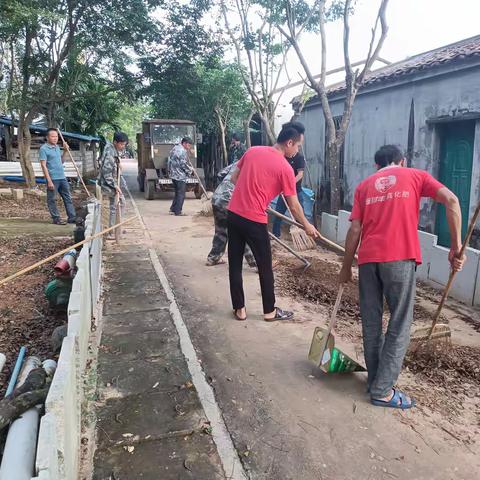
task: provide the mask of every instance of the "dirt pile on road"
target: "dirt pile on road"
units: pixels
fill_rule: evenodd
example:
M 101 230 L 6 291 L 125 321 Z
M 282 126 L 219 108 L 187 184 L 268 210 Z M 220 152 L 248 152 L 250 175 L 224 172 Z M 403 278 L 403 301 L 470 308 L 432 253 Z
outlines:
M 405 362 L 405 376 L 401 376 L 401 381 L 416 398 L 422 407 L 427 407 L 443 416 L 450 423 L 455 424 L 456 435 L 464 441 L 470 442 L 475 434 L 470 431 L 471 415 L 480 414 L 480 348 L 454 345 L 448 350 L 441 345 L 436 349 L 423 349 L 415 355 L 408 355 Z M 337 278 L 340 266 L 338 262 L 325 260 L 314 256 L 308 259 L 312 262 L 312 267 L 304 273 L 298 263 L 281 255 L 280 263 L 276 269 L 276 285 L 281 294 L 304 299 L 311 304 L 325 306 L 331 311 L 337 294 L 338 282 Z M 346 286 L 338 316 L 338 321 L 335 331 L 337 335 L 358 347 L 362 344 L 361 322 L 359 303 L 358 285 L 356 281 Z M 432 319 L 432 312 L 417 304 L 414 311 L 414 323 L 422 325 L 430 323 Z M 388 318 L 388 310 L 385 305 L 384 329 Z M 429 302 L 435 307 L 435 302 Z M 442 318 L 442 323 L 448 322 Z
M 438 383 L 455 380 L 476 382 L 480 387 L 480 349 L 472 347 L 464 346 L 452 345 L 448 347 L 439 343 L 429 348 L 423 349 L 411 354 L 406 357 L 405 364 L 413 373 L 420 373 L 427 379 L 433 382 Z
M 338 263 L 326 261 L 315 257 L 309 259 L 313 265 L 307 271 L 303 272 L 303 268 L 290 259 L 282 258 L 280 263 L 276 269 L 276 286 L 282 294 L 289 295 L 296 297 L 300 296 L 309 302 L 333 308 L 338 290 L 338 274 L 340 267 Z M 353 340 L 360 337 L 360 318 L 358 283 L 354 282 L 346 285 L 338 313 L 339 319 L 336 330 L 343 336 Z M 421 306 L 416 305 L 414 312 L 414 323 L 423 323 L 431 321 L 431 314 Z M 388 312 L 388 308 L 385 304 L 385 312 Z

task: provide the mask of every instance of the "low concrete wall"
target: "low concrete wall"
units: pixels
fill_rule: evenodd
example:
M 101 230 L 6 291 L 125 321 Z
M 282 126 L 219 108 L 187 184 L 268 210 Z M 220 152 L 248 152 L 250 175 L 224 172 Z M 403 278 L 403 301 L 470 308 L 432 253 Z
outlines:
M 437 245 L 437 236 L 419 230 L 419 236 L 423 262 L 417 269 L 417 276 L 419 280 L 430 282 L 439 286 L 445 286 L 448 281 L 450 270 L 448 260 L 448 249 Z M 467 248 L 467 261 L 462 271 L 456 275 L 450 295 L 454 298 L 470 305 L 480 305 L 480 251 L 475 249 Z M 338 217 L 322 212 L 321 234 L 329 239 L 344 246 L 345 239 L 349 226 L 349 211 L 339 211 Z
M 92 318 L 100 294 L 100 272 L 102 249 L 102 239 L 98 238 L 84 245 L 77 259 L 78 270 L 74 279 L 68 309 L 68 325 L 67 336 L 63 341 L 57 368 L 46 402 L 46 413 L 42 418 L 40 426 L 36 464 L 36 480 L 72 480 L 77 478 L 80 456 L 81 424 L 81 406 L 83 398 L 83 387 L 82 376 L 85 369 Z M 89 236 L 101 230 L 101 208 L 99 202 L 91 202 L 88 207 L 89 212 L 86 219 L 85 235 Z

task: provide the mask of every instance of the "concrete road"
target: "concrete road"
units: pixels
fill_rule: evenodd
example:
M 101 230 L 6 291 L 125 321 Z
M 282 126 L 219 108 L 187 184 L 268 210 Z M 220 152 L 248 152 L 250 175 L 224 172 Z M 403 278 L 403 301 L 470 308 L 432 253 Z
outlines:
M 278 305 L 296 310 L 300 323 L 270 324 L 262 321 L 259 285 L 256 274 L 246 270 L 244 279 L 249 318 L 247 322 L 236 322 L 232 318 L 229 295 L 227 266 L 205 267 L 205 259 L 210 247 L 213 230 L 212 219 L 195 215 L 202 204 L 192 196 L 187 199 L 184 210 L 190 216 L 182 217 L 169 216 L 170 194 L 151 201 L 144 200 L 136 185 L 136 166 L 132 163 L 126 163 L 125 173 L 133 195 L 171 283 L 194 345 L 207 376 L 212 384 L 234 443 L 252 479 L 278 480 L 359 479 L 391 479 L 442 480 L 480 478 L 480 457 L 477 446 L 466 447 L 438 428 L 420 410 L 401 412 L 370 406 L 366 392 L 365 374 L 351 374 L 327 377 L 314 368 L 306 359 L 314 326 L 326 324 L 327 313 L 324 309 L 307 310 L 300 301 L 278 298 Z

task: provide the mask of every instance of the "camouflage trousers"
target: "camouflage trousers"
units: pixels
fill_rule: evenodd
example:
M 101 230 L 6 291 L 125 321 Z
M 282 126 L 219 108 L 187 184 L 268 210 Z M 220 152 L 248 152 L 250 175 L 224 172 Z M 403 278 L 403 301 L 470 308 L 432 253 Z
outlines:
M 213 264 L 218 263 L 224 254 L 227 246 L 228 241 L 227 218 L 227 209 L 213 205 L 213 211 L 215 227 L 215 232 L 212 243 L 212 248 L 206 259 Z M 245 259 L 250 267 L 255 268 L 257 266 L 252 252 L 249 246 L 246 244 L 244 255 Z

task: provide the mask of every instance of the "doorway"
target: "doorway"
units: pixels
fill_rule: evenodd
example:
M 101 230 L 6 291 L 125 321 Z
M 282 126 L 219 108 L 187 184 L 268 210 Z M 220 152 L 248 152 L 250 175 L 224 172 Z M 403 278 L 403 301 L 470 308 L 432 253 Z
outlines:
M 468 224 L 469 215 L 472 169 L 474 145 L 475 129 L 475 121 L 458 121 L 439 126 L 440 144 L 440 158 L 439 181 L 456 194 L 459 199 L 462 215 L 462 238 L 465 236 Z M 444 205 L 439 205 L 437 209 L 436 222 L 436 233 L 438 237 L 438 244 L 446 247 L 450 247 L 450 235 Z

